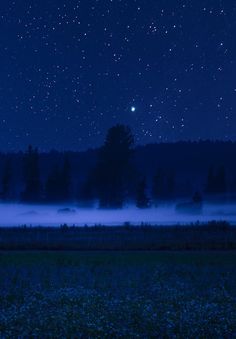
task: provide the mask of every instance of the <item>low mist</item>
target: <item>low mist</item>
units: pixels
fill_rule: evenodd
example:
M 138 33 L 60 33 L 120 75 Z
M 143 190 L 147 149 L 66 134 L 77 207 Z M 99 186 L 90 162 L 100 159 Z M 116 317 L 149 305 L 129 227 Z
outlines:
M 159 225 L 164 225 L 187 224 L 199 222 L 206 222 L 214 220 L 227 221 L 232 224 L 236 224 L 236 205 L 232 203 L 228 204 L 217 204 L 205 203 L 202 207 L 201 211 L 197 211 L 186 208 L 178 209 L 178 204 L 173 203 L 169 204 L 160 204 L 157 208 L 139 209 L 131 205 L 119 210 L 107 210 L 95 208 L 86 208 L 68 204 L 63 206 L 51 205 L 34 205 L 12 204 L 0 204 L 0 226 L 18 226 L 22 225 L 43 226 L 59 226 L 63 224 L 82 226 L 86 225 L 91 226 L 100 224 L 105 225 L 122 225 L 128 223 L 135 225 L 139 225 L 143 223 Z

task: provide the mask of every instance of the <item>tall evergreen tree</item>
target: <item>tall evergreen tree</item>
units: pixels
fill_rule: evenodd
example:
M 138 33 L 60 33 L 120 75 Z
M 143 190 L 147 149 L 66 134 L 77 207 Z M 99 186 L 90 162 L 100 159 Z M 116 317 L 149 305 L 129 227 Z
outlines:
M 12 175 L 12 168 L 11 161 L 8 157 L 6 160 L 3 172 L 2 183 L 2 198 L 5 202 L 6 201 L 9 199 L 10 199 L 10 187 Z
M 157 169 L 156 173 L 153 178 L 152 195 L 152 196 L 154 200 L 155 201 L 160 199 L 163 198 L 164 190 L 164 177 L 163 173 L 161 169 Z
M 100 205 L 100 207 L 113 207 L 118 208 L 122 207 L 124 202 L 127 183 L 127 175 L 130 163 L 132 152 L 132 147 L 134 142 L 134 138 L 129 127 L 122 125 L 116 125 L 108 130 L 104 146 L 101 149 L 96 170 L 96 184 Z
M 173 198 L 174 193 L 175 189 L 175 176 L 173 172 L 171 171 L 172 172 L 168 173 L 166 181 L 166 185 L 167 197 L 169 198 Z
M 71 196 L 71 168 L 69 160 L 68 155 L 65 155 L 64 160 L 64 162 L 61 173 L 61 177 L 60 181 L 61 181 L 59 184 L 61 188 L 61 199 L 62 201 L 66 201 L 70 200 Z
M 200 192 L 196 191 L 193 196 L 192 198 L 192 202 L 195 204 L 202 204 L 203 200 L 201 195 Z
M 39 159 L 38 152 L 37 148 L 33 149 L 31 145 L 28 148 L 28 150 L 25 155 L 24 160 L 24 174 L 25 188 L 22 194 L 22 200 L 29 203 L 34 202 L 39 202 L 41 197 L 41 185 L 40 180 L 39 163 Z
M 211 166 L 209 169 L 207 179 L 206 189 L 206 193 L 210 194 L 215 193 L 215 183 L 214 168 Z
M 58 166 L 54 166 L 49 175 L 46 182 L 46 186 L 45 190 L 46 196 L 46 200 L 49 202 L 57 202 L 61 200 L 60 183 L 61 175 L 60 177 L 60 172 Z
M 173 197 L 175 186 L 175 180 L 174 173 L 171 171 L 166 172 L 163 170 L 159 168 L 156 172 L 153 178 L 152 191 L 152 196 L 154 201 L 165 199 Z
M 217 170 L 219 171 L 214 171 L 213 167 L 210 168 L 208 174 L 207 180 L 206 193 L 211 194 L 222 194 L 226 192 L 227 191 L 226 176 L 225 170 L 224 166 L 222 166 Z
M 47 179 L 45 187 L 46 199 L 49 202 L 65 202 L 70 200 L 71 198 L 71 169 L 69 160 L 67 155 L 65 155 L 64 160 L 64 162 L 62 168 L 58 168 L 60 167 L 58 165 L 54 166 L 49 175 Z
M 221 194 L 225 193 L 227 189 L 226 180 L 226 175 L 224 166 L 221 166 L 219 169 L 217 174 L 216 175 L 216 179 L 217 193 Z
M 136 206 L 139 208 L 148 208 L 149 206 L 149 198 L 147 197 L 146 188 L 147 190 L 146 183 L 146 179 L 144 178 L 139 182 L 137 191 Z
M 94 189 L 94 182 L 93 173 L 91 172 L 84 181 L 81 187 L 78 198 L 80 202 L 82 202 L 84 205 L 89 206 L 93 203 L 95 198 Z

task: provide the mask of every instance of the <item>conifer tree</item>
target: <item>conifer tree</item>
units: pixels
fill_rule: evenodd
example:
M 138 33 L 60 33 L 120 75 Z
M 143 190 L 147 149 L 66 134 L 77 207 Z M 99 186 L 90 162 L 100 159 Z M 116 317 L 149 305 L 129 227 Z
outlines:
M 153 178 L 152 195 L 154 201 L 161 199 L 163 197 L 163 193 L 164 179 L 163 173 L 161 169 L 157 169 L 157 170 Z
M 226 186 L 226 175 L 224 166 L 221 166 L 218 171 L 217 176 L 216 174 L 216 179 L 217 193 L 221 194 L 225 193 L 227 189 L 226 188 L 227 184 Z
M 125 194 L 127 183 L 127 175 L 132 154 L 132 148 L 134 141 L 130 128 L 124 125 L 116 125 L 108 130 L 104 146 L 100 150 L 98 162 L 96 170 L 96 186 L 99 199 L 100 207 L 109 207 L 118 208 L 122 207 L 125 199 Z
M 144 178 L 139 182 L 137 192 L 136 206 L 139 208 L 148 208 L 149 206 L 149 198 L 147 197 L 146 190 L 147 189 L 146 184 L 146 179 Z
M 45 187 L 46 199 L 49 202 L 65 202 L 70 200 L 71 198 L 71 169 L 69 159 L 68 160 L 68 155 L 66 155 L 65 154 L 64 161 L 62 168 L 61 168 L 57 165 L 54 166 L 48 176 Z
M 37 148 L 33 149 L 31 145 L 30 145 L 25 155 L 24 160 L 24 174 L 25 188 L 22 194 L 22 200 L 26 202 L 32 203 L 35 202 L 39 202 L 41 197 L 41 185 L 40 181 L 39 164 L 39 159 L 38 152 Z
M 10 197 L 10 187 L 12 175 L 12 167 L 10 159 L 6 159 L 6 160 L 3 172 L 2 183 L 2 199 L 5 201 L 9 199 Z
M 70 200 L 71 196 L 70 194 L 71 192 L 71 168 L 69 160 L 68 155 L 65 155 L 64 160 L 63 169 L 62 167 L 60 183 L 59 184 L 61 188 L 61 199 L 62 201 L 66 201 Z
M 46 187 L 45 191 L 46 195 L 46 200 L 49 202 L 56 202 L 60 201 L 60 194 L 61 196 L 60 189 L 60 172 L 58 166 L 54 166 L 49 175 L 46 182 Z
M 206 189 L 206 193 L 210 194 L 215 193 L 215 183 L 214 168 L 211 166 L 209 169 L 207 179 Z

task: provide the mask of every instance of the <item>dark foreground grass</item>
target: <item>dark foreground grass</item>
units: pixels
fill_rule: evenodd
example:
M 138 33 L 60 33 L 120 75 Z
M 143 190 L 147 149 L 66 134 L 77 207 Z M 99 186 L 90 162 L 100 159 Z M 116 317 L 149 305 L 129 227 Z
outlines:
M 167 338 L 236 338 L 236 252 L 228 252 L 111 252 L 6 252 L 0 252 L 0 338 L 32 337 L 49 338 Z
M 206 224 L 196 224 L 181 226 L 151 226 L 147 225 L 135 226 L 129 225 L 114 227 L 103 226 L 85 227 L 69 227 L 65 225 L 60 227 L 34 227 L 0 228 L 0 250 L 78 250 L 82 251 L 91 250 L 118 250 L 122 251 L 127 250 L 223 250 L 236 250 L 236 227 L 232 226 L 225 222 L 211 222 Z

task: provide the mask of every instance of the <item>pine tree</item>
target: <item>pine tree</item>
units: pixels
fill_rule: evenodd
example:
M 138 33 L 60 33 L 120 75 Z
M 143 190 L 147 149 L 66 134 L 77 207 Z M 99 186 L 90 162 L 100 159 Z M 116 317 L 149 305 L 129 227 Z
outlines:
M 24 160 L 24 171 L 25 189 L 23 193 L 22 194 L 22 200 L 26 202 L 39 202 L 41 197 L 41 186 L 40 182 L 39 163 L 38 151 L 37 148 L 33 149 L 31 145 L 28 148 L 28 150 L 25 155 Z
M 71 190 L 70 192 L 71 186 L 71 168 L 69 160 L 68 155 L 65 155 L 63 167 L 61 173 L 61 181 L 59 184 L 61 188 L 61 199 L 62 201 L 66 201 L 70 200 L 71 195 L 70 197 Z
M 156 173 L 153 178 L 152 195 L 152 196 L 155 201 L 161 199 L 163 195 L 163 174 L 161 169 L 158 169 L 156 172 Z
M 221 166 L 219 169 L 219 170 L 216 176 L 217 193 L 221 194 L 225 193 L 227 189 L 226 186 L 227 186 L 226 183 L 226 175 L 224 166 Z
M 215 187 L 215 183 L 214 168 L 211 166 L 209 169 L 207 179 L 206 189 L 206 193 L 210 194 L 215 193 L 216 189 Z
M 100 150 L 98 162 L 96 170 L 96 188 L 99 199 L 100 207 L 117 208 L 122 208 L 125 198 L 125 193 L 127 185 L 127 174 L 129 169 L 134 139 L 132 134 L 130 128 L 124 125 L 116 125 L 108 130 L 104 146 Z
M 2 183 L 2 199 L 5 201 L 9 199 L 10 197 L 10 186 L 12 175 L 12 167 L 10 159 L 7 159 L 5 163 L 5 164 L 3 172 Z
M 149 206 L 149 198 L 147 197 L 146 190 L 146 181 L 144 177 L 139 183 L 138 186 L 137 193 L 136 206 L 139 208 L 148 208 Z
M 202 204 L 202 198 L 201 194 L 197 191 L 196 191 L 193 196 L 192 200 L 194 204 Z
M 174 194 L 175 186 L 175 176 L 173 172 L 171 172 L 167 175 L 166 182 L 166 193 L 168 198 L 172 198 Z
M 65 202 L 70 200 L 71 196 L 71 169 L 69 160 L 67 155 L 65 155 L 64 160 L 64 162 L 62 168 L 61 168 L 57 165 L 54 166 L 48 176 L 45 187 L 46 199 L 49 202 Z
M 60 172 L 58 166 L 54 166 L 49 175 L 46 182 L 46 190 L 45 188 L 46 194 L 46 200 L 49 202 L 56 202 L 60 201 L 61 197 L 60 186 L 61 177 Z
M 94 179 L 92 173 L 90 173 L 84 181 L 82 185 L 79 193 L 79 197 L 78 197 L 80 201 L 81 202 L 86 205 L 91 205 L 93 202 L 95 198 L 94 191 Z
M 216 173 L 215 173 L 213 168 L 212 167 L 209 169 L 207 181 L 206 192 L 210 194 L 221 194 L 225 193 L 227 189 L 226 178 L 225 168 L 222 165 Z

